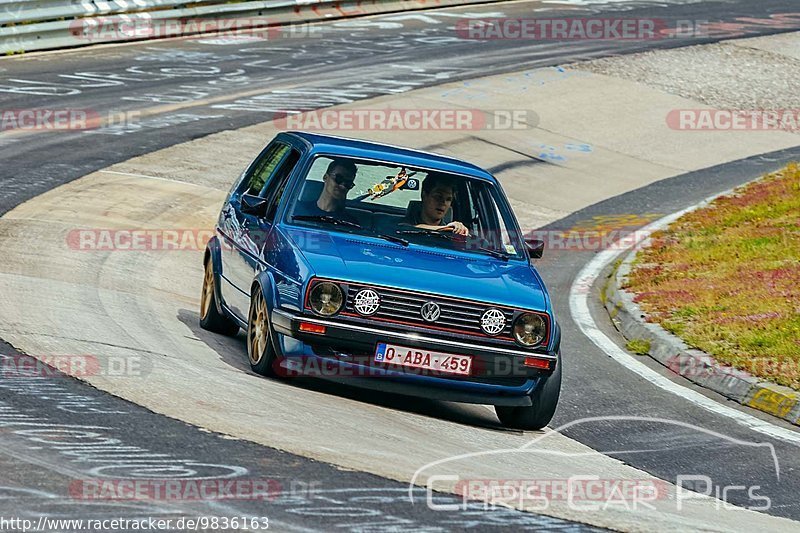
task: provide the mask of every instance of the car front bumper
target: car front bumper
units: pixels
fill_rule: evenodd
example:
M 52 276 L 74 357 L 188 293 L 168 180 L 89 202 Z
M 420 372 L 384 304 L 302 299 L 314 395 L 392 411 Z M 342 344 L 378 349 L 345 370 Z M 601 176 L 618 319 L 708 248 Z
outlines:
M 442 338 L 434 334 L 392 330 L 369 325 L 297 314 L 275 308 L 270 316 L 280 357 L 280 364 L 285 375 L 312 376 L 360 387 L 441 400 L 471 403 L 524 406 L 531 405 L 530 394 L 552 371 L 559 362 L 555 352 L 536 352 L 483 344 L 468 340 Z M 394 344 L 406 347 L 473 357 L 473 370 L 471 376 L 455 376 L 375 363 L 373 358 L 378 342 Z M 535 369 L 522 364 L 527 356 L 550 363 L 549 370 Z M 302 323 L 325 327 L 324 335 L 299 330 Z

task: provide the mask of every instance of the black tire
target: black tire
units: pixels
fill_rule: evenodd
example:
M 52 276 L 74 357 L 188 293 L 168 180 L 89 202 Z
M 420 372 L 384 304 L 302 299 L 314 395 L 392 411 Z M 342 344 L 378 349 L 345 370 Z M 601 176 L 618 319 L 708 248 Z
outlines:
M 199 323 L 202 329 L 229 336 L 234 336 L 238 333 L 240 329 L 239 325 L 230 318 L 219 313 L 216 300 L 212 262 L 209 258 L 205 265 L 205 271 L 201 299 Z
M 267 307 L 260 287 L 256 286 L 251 297 L 248 317 L 247 340 L 248 358 L 252 370 L 260 375 L 272 377 L 276 377 L 276 352 L 274 348 L 273 340 Z
M 541 384 L 531 396 L 533 406 L 495 406 L 496 414 L 503 425 L 511 429 L 528 430 L 539 430 L 545 427 L 551 420 L 554 414 L 559 400 L 562 374 L 561 369 L 562 363 L 560 355 L 556 368 L 543 384 Z

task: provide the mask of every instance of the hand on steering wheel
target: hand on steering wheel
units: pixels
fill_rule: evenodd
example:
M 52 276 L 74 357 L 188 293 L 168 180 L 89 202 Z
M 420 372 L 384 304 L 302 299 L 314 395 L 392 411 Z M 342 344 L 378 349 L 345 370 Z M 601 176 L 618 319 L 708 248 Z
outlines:
M 439 228 L 440 231 L 451 231 L 455 234 L 464 236 L 468 236 L 469 232 L 466 226 L 462 223 L 457 221 L 452 222 Z

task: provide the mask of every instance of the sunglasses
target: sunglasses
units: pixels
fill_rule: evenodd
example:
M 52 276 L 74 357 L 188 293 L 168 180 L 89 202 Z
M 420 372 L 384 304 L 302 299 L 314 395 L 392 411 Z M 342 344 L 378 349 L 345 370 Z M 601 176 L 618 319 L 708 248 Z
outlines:
M 354 181 L 350 180 L 345 176 L 338 174 L 332 176 L 334 180 L 338 185 L 343 186 L 349 190 L 353 188 L 355 185 Z

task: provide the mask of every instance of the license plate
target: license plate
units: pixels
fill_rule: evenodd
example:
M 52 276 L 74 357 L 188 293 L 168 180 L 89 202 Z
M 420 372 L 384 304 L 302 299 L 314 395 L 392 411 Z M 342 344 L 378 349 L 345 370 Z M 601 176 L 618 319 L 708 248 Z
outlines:
M 431 370 L 438 372 L 463 375 L 469 375 L 471 370 L 472 356 L 442 353 L 384 343 L 378 343 L 374 357 L 374 361 L 412 368 Z

